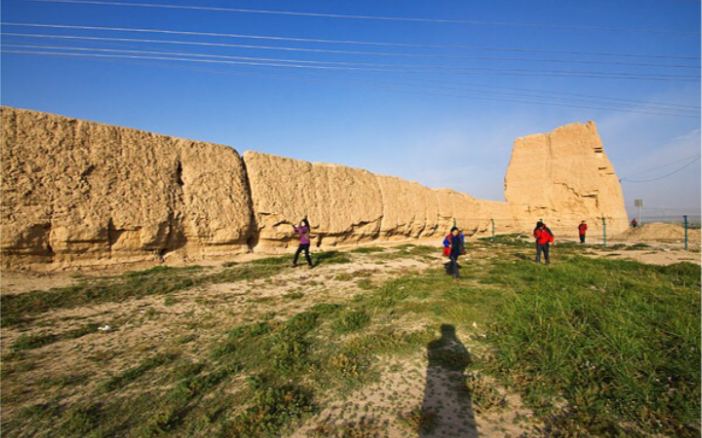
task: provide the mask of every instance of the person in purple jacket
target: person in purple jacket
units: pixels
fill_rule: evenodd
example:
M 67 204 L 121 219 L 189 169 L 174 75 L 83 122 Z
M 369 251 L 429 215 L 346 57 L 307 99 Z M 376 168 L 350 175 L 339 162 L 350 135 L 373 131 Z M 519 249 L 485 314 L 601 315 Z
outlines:
M 299 227 L 293 225 L 295 232 L 300 235 L 300 243 L 294 257 L 293 267 L 297 267 L 297 262 L 300 254 L 304 249 L 305 257 L 309 267 L 311 268 L 313 267 L 311 259 L 309 252 L 310 244 L 310 226 L 306 217 L 301 222 Z

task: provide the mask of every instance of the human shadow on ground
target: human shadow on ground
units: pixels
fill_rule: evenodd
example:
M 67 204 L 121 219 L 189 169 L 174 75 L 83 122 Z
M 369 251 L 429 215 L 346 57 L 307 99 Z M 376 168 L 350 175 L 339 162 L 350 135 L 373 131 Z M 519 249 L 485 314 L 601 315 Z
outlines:
M 453 270 L 451 265 L 452 265 L 451 261 L 449 261 L 444 264 L 444 268 L 447 275 L 452 276 L 453 276 Z M 461 267 L 462 268 L 460 264 L 458 264 L 459 274 L 460 272 Z
M 512 255 L 516 258 L 521 260 L 532 261 L 533 259 L 533 258 L 526 254 L 522 253 L 513 253 Z
M 419 438 L 447 438 L 451 437 L 472 438 L 477 438 L 478 434 L 472 404 L 466 386 L 465 370 L 471 363 L 471 356 L 465 347 L 456 336 L 455 327 L 444 323 L 441 327 L 441 337 L 430 342 L 427 347 L 428 365 L 426 375 L 426 382 L 421 414 L 423 418 L 422 422 L 425 426 L 419 431 Z

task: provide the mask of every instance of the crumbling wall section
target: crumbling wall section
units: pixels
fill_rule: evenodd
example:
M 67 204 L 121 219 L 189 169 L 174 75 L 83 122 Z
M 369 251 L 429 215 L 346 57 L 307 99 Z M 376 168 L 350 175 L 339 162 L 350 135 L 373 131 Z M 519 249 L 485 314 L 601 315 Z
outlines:
M 3 107 L 2 112 L 2 199 L 0 216 L 1 238 L 0 246 L 4 266 L 43 263 L 71 266 L 110 264 L 138 261 L 159 260 L 174 252 L 193 258 L 204 258 L 214 255 L 248 252 L 247 240 L 251 233 L 251 203 L 241 157 L 232 148 L 37 112 Z

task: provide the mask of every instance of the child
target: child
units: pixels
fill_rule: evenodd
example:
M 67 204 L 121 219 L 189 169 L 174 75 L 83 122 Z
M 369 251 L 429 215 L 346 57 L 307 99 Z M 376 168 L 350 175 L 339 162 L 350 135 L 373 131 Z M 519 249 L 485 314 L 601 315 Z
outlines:
M 454 226 L 451 230 L 450 234 L 445 237 L 444 244 L 444 255 L 449 257 L 451 261 L 451 272 L 456 281 L 460 278 L 459 267 L 457 261 L 459 256 L 465 254 L 464 239 L 463 234 L 459 232 L 458 228 Z
M 297 262 L 300 254 L 304 249 L 305 257 L 309 267 L 311 268 L 313 267 L 311 259 L 309 252 L 310 244 L 310 226 L 307 217 L 301 221 L 299 228 L 293 225 L 293 227 L 296 233 L 300 235 L 300 243 L 294 257 L 293 267 L 297 267 Z
M 583 244 L 585 243 L 586 233 L 588 228 L 586 222 L 583 220 L 579 226 L 578 229 L 579 231 L 580 243 Z

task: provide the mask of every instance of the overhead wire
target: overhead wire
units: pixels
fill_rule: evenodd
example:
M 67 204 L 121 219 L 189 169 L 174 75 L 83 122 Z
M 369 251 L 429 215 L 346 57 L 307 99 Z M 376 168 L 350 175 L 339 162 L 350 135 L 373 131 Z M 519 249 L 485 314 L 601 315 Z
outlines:
M 541 23 L 525 23 L 435 18 L 364 15 L 306 12 L 241 8 L 220 7 L 166 4 L 120 2 L 112 1 L 111 2 L 90 0 L 20 0 L 20 1 L 40 3 L 53 3 L 133 7 L 190 10 L 275 15 L 281 15 L 301 17 L 310 17 L 344 19 L 389 21 L 435 23 L 454 24 L 465 24 L 489 26 L 544 28 L 585 31 L 650 33 L 678 35 L 700 35 L 696 32 L 652 29 L 646 29 L 568 25 Z
M 579 63 L 586 64 L 665 68 L 680 68 L 700 70 L 701 66 L 640 63 L 603 61 L 576 59 L 555 59 L 500 57 L 435 55 L 421 54 L 408 54 L 414 57 L 472 60 L 481 61 L 509 61 L 551 63 Z M 269 50 L 270 46 L 245 46 L 230 44 L 196 42 L 198 41 L 182 41 L 142 39 L 137 39 L 64 35 L 33 34 L 6 32 L 1 32 L 0 34 L 15 37 L 75 40 L 114 41 L 171 44 L 248 48 L 258 48 Z M 407 54 L 397 53 L 341 51 L 335 50 L 330 53 L 390 56 L 404 56 Z M 276 48 L 275 49 L 291 50 L 295 51 L 296 48 Z
M 630 112 L 631 107 L 625 107 L 631 102 L 645 105 L 644 110 L 673 111 L 682 111 L 686 113 L 682 115 L 692 116 L 692 111 L 699 111 L 699 107 L 695 107 L 683 105 L 677 107 L 672 104 L 659 104 L 652 102 L 623 99 L 624 102 L 612 101 L 607 101 L 607 98 L 570 93 L 552 93 L 551 95 L 540 91 L 511 87 L 499 87 L 441 81 L 423 78 L 421 88 L 433 88 L 425 84 L 428 82 L 456 85 L 462 85 L 466 87 L 483 88 L 491 88 L 501 90 L 505 89 L 530 93 L 533 95 L 528 94 L 502 93 L 453 87 L 432 87 L 457 91 L 469 92 L 492 93 L 504 95 L 531 98 L 537 98 L 543 101 L 544 99 L 571 102 L 581 102 L 602 105 L 608 105 L 607 109 L 615 108 L 612 105 Z M 157 64 L 157 66 L 218 73 L 241 75 L 247 75 L 244 73 L 226 72 L 218 70 L 205 69 L 192 67 L 181 67 L 167 66 L 163 64 Z M 394 80 L 393 82 L 389 82 L 375 81 L 376 84 L 388 85 L 397 85 L 398 81 Z M 308 76 L 318 81 L 319 77 L 313 75 L 295 72 L 296 76 Z M 560 97 L 559 94 L 566 96 L 576 96 L 589 98 L 591 99 L 583 99 L 568 97 Z M 404 83 L 400 85 L 416 87 L 419 86 L 413 83 L 408 84 Z M 266 77 L 281 78 L 280 73 L 273 76 L 269 75 Z M 374 75 L 376 73 L 358 72 L 358 73 Z M 680 114 L 676 112 L 668 115 Z M 350 80 L 346 78 L 342 80 Z
M 269 48 L 265 46 L 255 46 L 219 43 L 213 43 L 189 41 L 179 41 L 152 39 L 112 38 L 57 35 L 33 34 L 21 34 L 6 32 L 0 32 L 0 35 L 24 37 L 32 37 L 65 40 L 82 40 L 104 42 L 148 43 L 172 45 L 192 45 L 210 47 L 244 48 L 249 49 L 262 48 Z M 603 97 L 574 93 L 560 92 L 556 94 L 567 96 L 583 97 L 608 102 L 615 102 L 619 101 L 623 102 L 650 105 L 699 110 L 700 106 L 683 105 L 660 102 L 642 101 L 642 100 L 607 97 Z M 512 87 L 483 85 L 465 84 L 466 86 L 482 88 L 488 88 L 509 89 L 519 91 L 525 91 L 529 93 L 544 94 L 548 94 L 541 91 Z M 440 81 L 428 79 L 423 79 L 426 81 L 445 83 L 445 81 Z M 297 62 L 309 62 L 313 63 L 319 61 L 295 60 Z M 273 59 L 278 60 L 278 58 L 259 58 L 262 59 Z M 329 61 L 323 61 L 332 64 L 335 62 Z M 240 57 L 243 59 L 250 59 L 246 57 Z
M 702 156 L 697 156 L 696 158 L 679 168 L 665 175 L 656 178 L 645 180 L 621 180 L 631 183 L 645 183 L 657 181 L 667 178 L 682 171 L 702 158 Z
M 697 118 L 697 116 L 667 113 L 652 111 L 628 110 L 603 107 L 576 105 L 552 102 L 506 99 L 500 96 L 470 95 L 461 95 L 444 93 L 428 92 L 419 92 L 422 94 L 427 94 L 451 97 L 467 97 L 495 101 L 501 101 L 532 104 L 545 104 L 553 106 L 569 107 L 574 108 L 586 108 L 647 114 L 672 116 L 681 117 L 693 117 Z M 278 66 L 272 64 L 229 61 L 208 60 L 181 58 L 159 57 L 146 57 L 127 55 L 103 55 L 97 54 L 71 53 L 39 52 L 39 54 L 58 56 L 67 56 L 90 57 L 113 59 L 150 60 L 182 61 L 191 62 L 204 62 L 219 63 L 248 66 L 256 66 L 273 67 Z M 385 90 L 393 90 L 407 92 L 407 90 L 385 85 L 381 87 L 375 87 Z M 28 53 L 32 54 L 32 52 L 17 51 L 8 51 L 4 49 L 1 51 L 11 53 Z
M 180 56 L 207 57 L 225 59 L 232 59 L 256 61 L 294 63 L 340 66 L 361 70 L 367 68 L 371 71 L 379 71 L 374 69 L 388 69 L 383 71 L 404 71 L 408 69 L 418 69 L 411 72 L 427 73 L 420 69 L 450 70 L 447 72 L 459 74 L 463 71 L 496 71 L 548 73 L 560 73 L 570 75 L 588 74 L 601 75 L 607 75 L 641 78 L 689 78 L 693 76 L 655 74 L 649 75 L 642 75 L 634 73 L 577 71 L 569 70 L 550 70 L 494 67 L 459 66 L 408 64 L 378 64 L 328 61 L 313 61 L 307 60 L 233 56 L 178 52 L 169 52 L 134 50 L 93 48 L 66 46 L 9 45 L 5 44 L 5 47 L 11 47 L 49 49 L 61 49 L 81 51 L 124 52 L 135 53 Z M 433 73 L 447 73 L 441 71 Z
M 638 80 L 667 81 L 698 81 L 698 77 L 686 75 L 667 75 L 661 74 L 651 75 L 635 74 L 615 72 L 575 72 L 567 70 L 551 70 L 523 69 L 492 67 L 466 67 L 466 71 L 440 71 L 432 72 L 417 70 L 402 70 L 407 73 L 422 74 L 434 73 L 435 74 L 470 75 L 490 73 L 496 75 L 527 76 L 566 77 L 574 77 L 599 79 Z M 269 65 L 274 67 L 331 70 L 393 72 L 399 71 L 386 68 L 373 68 L 342 66 L 333 66 L 265 63 L 255 62 L 212 60 L 201 59 L 197 60 L 181 59 L 169 59 L 175 61 L 186 61 L 214 63 L 226 63 L 246 65 Z M 4 53 L 17 53 L 51 55 L 56 53 L 50 52 L 36 52 L 3 50 Z M 73 53 L 74 56 L 89 56 L 86 54 L 79 54 Z M 106 57 L 118 55 L 98 55 Z
M 688 156 L 666 164 L 660 165 L 650 169 L 632 174 L 625 177 L 619 178 L 620 182 L 627 180 L 632 177 L 645 174 L 665 168 L 694 158 L 702 156 L 702 154 L 693 154 L 695 155 Z
M 150 29 L 123 27 L 91 26 L 35 23 L 2 22 L 1 25 L 8 26 L 46 28 L 103 31 L 145 33 L 158 33 L 179 35 L 245 39 L 282 41 L 308 43 L 317 43 L 341 45 L 363 45 L 389 47 L 447 49 L 526 52 L 598 56 L 637 57 L 688 60 L 699 60 L 699 57 L 659 55 L 632 54 L 620 53 L 571 51 L 542 49 L 481 47 L 461 45 L 442 45 L 369 41 L 345 40 L 288 37 L 210 32 L 185 31 L 162 29 Z M 370 54 L 375 52 L 363 53 Z
M 154 55 L 179 56 L 188 56 L 202 58 L 231 59 L 253 61 L 263 61 L 293 63 L 295 62 L 323 64 L 330 61 L 290 60 L 286 59 L 247 57 L 193 53 L 173 52 L 149 51 L 122 49 L 91 48 L 81 47 L 59 46 L 23 45 L 5 44 L 4 47 L 63 50 L 69 50 L 87 52 L 94 51 L 98 52 L 121 53 L 130 53 Z M 571 102 L 581 102 L 586 103 L 621 107 L 626 104 L 614 102 L 603 102 L 591 99 L 551 96 L 531 96 L 522 94 L 520 97 L 538 98 L 564 101 Z M 681 108 L 654 106 L 654 107 L 649 106 L 644 109 L 652 109 L 666 111 L 680 111 L 685 112 L 685 115 L 692 115 L 689 108 Z M 429 68 L 430 66 L 406 65 L 386 65 L 360 64 L 376 67 L 424 67 Z M 434 86 L 434 88 L 439 88 L 454 91 L 471 91 L 463 88 L 449 87 L 440 87 Z M 500 95 L 513 96 L 517 94 L 501 91 L 491 91 L 492 95 Z M 463 67 L 439 66 L 431 66 L 432 68 L 438 68 L 459 69 Z M 331 62 L 331 64 L 339 64 L 346 65 L 350 63 L 339 63 Z M 425 84 L 418 86 L 426 88 Z M 411 86 L 417 86 L 413 84 L 408 84 Z

